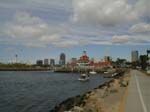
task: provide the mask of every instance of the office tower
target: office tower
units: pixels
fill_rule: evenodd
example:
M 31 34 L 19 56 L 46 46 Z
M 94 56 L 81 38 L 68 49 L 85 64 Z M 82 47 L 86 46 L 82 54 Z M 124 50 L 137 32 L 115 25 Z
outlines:
M 48 59 L 44 59 L 44 65 L 47 65 L 45 66 L 49 65 L 49 60 Z
M 66 55 L 63 53 L 60 54 L 59 64 L 61 65 L 65 65 L 66 63 Z
M 138 62 L 139 60 L 138 51 L 132 51 L 131 54 L 131 61 L 134 62 Z
M 36 65 L 41 66 L 43 65 L 43 60 L 37 60 L 36 63 Z
M 55 60 L 54 59 L 50 59 L 50 64 L 51 66 L 55 66 Z

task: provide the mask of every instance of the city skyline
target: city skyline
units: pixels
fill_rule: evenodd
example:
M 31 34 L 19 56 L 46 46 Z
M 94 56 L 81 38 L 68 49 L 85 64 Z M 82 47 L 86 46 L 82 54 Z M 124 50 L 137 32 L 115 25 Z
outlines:
M 110 55 L 114 60 L 119 57 L 120 58 L 124 58 L 130 61 L 131 59 L 131 50 L 139 50 L 140 54 L 144 54 L 147 49 L 150 49 L 150 11 L 149 0 L 106 0 L 42 0 L 1 0 L 0 3 L 0 55 L 0 62 L 10 62 L 10 60 L 14 60 L 16 53 L 19 61 L 35 63 L 37 59 L 51 58 L 55 58 L 55 60 L 59 61 L 59 54 L 63 51 L 66 55 L 68 60 L 74 57 L 78 57 L 81 55 L 82 51 L 86 50 L 89 56 L 95 58 L 102 59 L 106 55 Z
M 0 53 L 1 58 L 0 59 L 1 62 L 7 62 L 5 63 L 11 62 L 16 60 L 15 54 L 16 55 L 17 53 L 18 57 L 18 61 L 20 62 L 36 64 L 36 60 L 41 59 L 43 60 L 47 58 L 48 59 L 55 59 L 57 65 L 59 62 L 59 57 L 61 53 L 65 53 L 66 55 L 66 60 L 67 62 L 71 60 L 71 58 L 79 58 L 82 54 L 83 51 L 86 50 L 88 55 L 90 58 L 94 58 L 97 60 L 105 59 L 104 58 L 104 56 L 111 56 L 114 61 L 118 58 L 128 59 L 127 60 L 127 61 L 131 61 L 131 52 L 135 50 L 139 51 L 139 54 L 146 54 L 146 50 L 147 51 L 149 46 L 120 46 L 122 45 L 116 46 L 111 46 L 99 45 L 97 46 L 93 46 L 87 47 L 89 46 L 78 47 L 67 49 L 60 49 L 58 50 L 57 48 L 50 50 L 46 49 L 48 48 L 42 49 L 37 49 L 35 48 L 33 53 L 32 50 L 30 48 L 26 49 L 19 48 L 13 49 L 8 50 L 8 52 L 6 48 L 6 52 L 2 54 Z

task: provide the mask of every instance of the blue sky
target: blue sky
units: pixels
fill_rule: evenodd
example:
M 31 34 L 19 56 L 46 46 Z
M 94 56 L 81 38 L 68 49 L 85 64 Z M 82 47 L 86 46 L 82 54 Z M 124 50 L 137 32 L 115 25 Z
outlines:
M 0 3 L 0 55 L 0 61 L 5 62 L 9 62 L 14 60 L 15 54 L 18 54 L 20 62 L 28 62 L 35 63 L 36 59 L 53 58 L 58 59 L 60 53 L 62 52 L 66 53 L 68 61 L 72 57 L 79 57 L 83 50 L 87 50 L 88 53 L 91 58 L 93 57 L 98 60 L 102 59 L 104 55 L 108 55 L 112 56 L 114 60 L 118 57 L 123 58 L 130 60 L 130 55 L 132 50 L 138 50 L 141 54 L 145 53 L 147 49 L 150 49 L 150 1 L 148 0 L 94 0 L 1 0 Z

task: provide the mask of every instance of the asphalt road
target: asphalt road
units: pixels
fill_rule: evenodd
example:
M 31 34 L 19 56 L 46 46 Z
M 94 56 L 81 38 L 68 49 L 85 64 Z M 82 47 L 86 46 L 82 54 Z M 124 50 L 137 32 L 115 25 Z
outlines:
M 131 78 L 128 90 L 128 94 L 125 107 L 125 112 L 150 112 L 150 76 L 147 76 L 141 72 L 136 70 L 132 70 L 131 73 Z

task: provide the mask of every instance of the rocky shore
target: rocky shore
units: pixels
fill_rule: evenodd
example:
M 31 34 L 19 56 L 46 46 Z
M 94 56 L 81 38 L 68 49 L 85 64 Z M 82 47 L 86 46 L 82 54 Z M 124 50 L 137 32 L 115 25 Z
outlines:
M 88 93 L 71 98 L 70 98 L 58 105 L 52 110 L 49 112 L 121 112 L 122 104 L 124 95 L 127 89 L 127 88 L 129 81 L 129 76 L 130 78 L 129 72 L 124 72 L 126 73 L 120 72 L 118 76 L 115 77 L 109 81 L 104 83 L 105 84 L 101 85 L 93 90 L 88 92 Z

